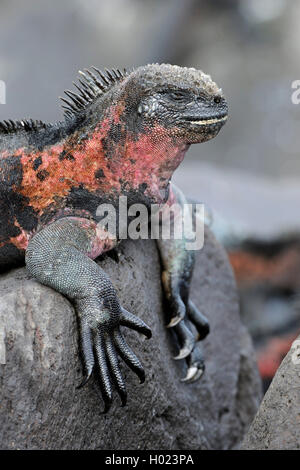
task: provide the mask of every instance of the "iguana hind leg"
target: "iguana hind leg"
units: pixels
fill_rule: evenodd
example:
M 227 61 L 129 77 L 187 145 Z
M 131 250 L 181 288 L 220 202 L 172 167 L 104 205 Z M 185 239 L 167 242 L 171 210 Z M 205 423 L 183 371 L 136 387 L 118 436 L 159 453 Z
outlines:
M 81 385 L 82 386 L 87 382 L 96 366 L 98 367 L 101 391 L 105 404 L 105 413 L 109 408 L 112 402 L 112 381 L 120 396 L 122 405 L 126 404 L 127 396 L 125 384 L 119 365 L 118 355 L 137 374 L 142 383 L 146 377 L 142 364 L 127 344 L 120 330 L 121 325 L 128 327 L 142 333 L 147 337 L 151 337 L 151 331 L 144 322 L 121 307 L 114 288 L 106 273 L 90 258 L 95 258 L 103 251 L 110 249 L 114 243 L 110 238 L 103 239 L 95 222 L 81 218 L 69 217 L 60 219 L 41 230 L 31 240 L 26 251 L 26 263 L 28 271 L 40 282 L 49 286 L 67 296 L 74 304 L 79 320 L 80 337 L 83 360 L 86 371 L 86 376 Z
M 209 332 L 209 324 L 207 319 L 197 308 L 189 298 L 190 285 L 195 261 L 195 251 L 191 250 L 187 250 L 184 237 L 180 239 L 175 239 L 171 237 L 170 239 L 159 239 L 157 242 L 161 257 L 163 269 L 162 274 L 162 283 L 165 294 L 168 313 L 169 317 L 167 327 L 172 328 L 176 336 L 180 346 L 180 350 L 178 354 L 174 359 L 186 359 L 188 367 L 187 374 L 183 381 L 193 381 L 201 377 L 205 368 L 202 353 L 198 341 L 204 339 Z M 169 200 L 171 205 L 176 204 L 182 208 L 187 201 L 179 190 L 173 186 L 170 192 L 170 196 Z M 173 225 L 177 223 L 182 224 L 182 218 L 175 215 L 172 221 Z M 197 333 L 193 332 L 194 328 Z
M 188 368 L 186 376 L 183 381 L 193 382 L 201 377 L 205 369 L 204 358 L 198 341 L 203 340 L 209 332 L 209 323 L 207 318 L 200 312 L 189 298 L 189 288 L 192 275 L 192 271 L 189 260 L 189 270 L 184 269 L 184 264 L 177 264 L 178 271 L 175 276 L 175 271 L 170 272 L 165 270 L 162 277 L 169 318 L 168 328 L 172 328 L 177 338 L 180 348 L 178 355 L 174 357 L 175 360 L 186 359 Z M 185 257 L 194 256 L 192 253 L 185 254 L 183 253 Z M 159 243 L 160 249 L 164 249 L 162 243 Z

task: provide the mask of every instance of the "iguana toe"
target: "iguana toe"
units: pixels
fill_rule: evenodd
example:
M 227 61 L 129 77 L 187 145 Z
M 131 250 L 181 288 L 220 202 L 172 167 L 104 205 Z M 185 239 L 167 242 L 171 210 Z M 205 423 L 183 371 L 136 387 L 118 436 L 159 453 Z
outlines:
M 152 332 L 145 322 L 144 322 L 138 317 L 129 312 L 121 306 L 122 311 L 120 319 L 120 325 L 128 327 L 136 331 L 145 335 L 148 340 L 152 337 Z
M 188 367 L 186 376 L 183 380 L 182 378 L 181 381 L 189 383 L 195 382 L 197 380 L 201 378 L 204 373 L 205 369 L 205 365 L 202 352 L 199 345 L 197 345 L 191 353 L 186 359 Z
M 180 323 L 175 326 L 175 331 L 178 337 L 179 341 L 182 346 L 180 350 L 178 355 L 172 359 L 178 360 L 183 359 L 190 355 L 195 345 L 195 340 L 194 336 L 184 323 L 182 320 Z
M 94 368 L 95 362 L 93 350 L 93 346 L 92 333 L 90 328 L 87 322 L 82 321 L 80 326 L 81 344 L 82 353 L 84 365 L 85 366 L 86 374 L 84 378 L 80 384 L 77 388 L 82 388 L 89 380 L 92 374 Z
M 145 379 L 145 371 L 140 361 L 127 344 L 120 330 L 120 326 L 126 326 L 144 334 L 149 338 L 151 335 L 151 330 L 144 322 L 120 306 L 115 294 L 112 290 L 109 297 L 105 297 L 104 300 L 96 296 L 83 298 L 77 301 L 77 309 L 79 316 L 82 354 L 86 374 L 80 386 L 85 386 L 97 364 L 99 383 L 105 407 L 104 412 L 108 411 L 112 403 L 112 387 L 114 387 L 120 397 L 122 406 L 125 406 L 127 402 L 127 393 L 125 383 L 119 363 L 119 356 L 136 373 L 142 383 Z
M 125 340 L 120 331 L 116 330 L 114 334 L 115 345 L 118 352 L 121 357 L 131 370 L 136 373 L 140 380 L 140 383 L 143 383 L 145 380 L 145 372 L 143 367 L 141 363 L 137 357 L 127 344 Z
M 199 335 L 197 339 L 200 340 L 204 339 L 208 334 L 210 330 L 210 328 L 208 320 L 196 307 L 193 302 L 189 300 L 188 302 L 187 311 L 187 315 L 192 324 L 193 323 L 197 330 Z

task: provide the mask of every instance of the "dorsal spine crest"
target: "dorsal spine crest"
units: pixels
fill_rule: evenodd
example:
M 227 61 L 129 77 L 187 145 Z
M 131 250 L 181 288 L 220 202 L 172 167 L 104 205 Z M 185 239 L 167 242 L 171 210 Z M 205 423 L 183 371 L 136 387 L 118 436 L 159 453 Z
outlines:
M 65 90 L 64 92 L 68 99 L 61 97 L 60 98 L 63 102 L 64 115 L 66 120 L 71 119 L 83 111 L 100 96 L 108 91 L 118 82 L 122 81 L 129 73 L 126 69 L 110 69 L 112 70 L 105 69 L 105 72 L 100 71 L 97 67 L 92 66 L 93 71 L 86 69 L 83 71 L 79 71 L 81 78 L 78 79 L 79 84 L 72 82 L 78 91 L 78 93 L 71 90 Z M 26 120 L 5 120 L 0 122 L 0 134 L 10 134 L 19 131 L 33 131 L 38 130 L 52 126 L 52 123 L 46 123 L 40 120 L 24 119 Z

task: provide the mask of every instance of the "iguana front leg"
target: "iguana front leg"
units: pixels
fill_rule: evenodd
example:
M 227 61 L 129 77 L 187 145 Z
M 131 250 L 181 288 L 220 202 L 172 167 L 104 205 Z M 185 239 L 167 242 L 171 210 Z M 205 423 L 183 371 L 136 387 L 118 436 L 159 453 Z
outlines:
M 49 286 L 65 295 L 74 303 L 79 319 L 81 344 L 86 374 L 81 386 L 87 382 L 93 372 L 96 362 L 99 370 L 101 391 L 105 404 L 105 413 L 109 408 L 112 401 L 112 391 L 111 378 L 114 383 L 122 402 L 122 406 L 126 404 L 127 395 L 125 385 L 119 365 L 118 354 L 125 362 L 138 376 L 142 383 L 146 377 L 142 364 L 127 344 L 120 330 L 121 325 L 126 326 L 142 333 L 147 337 L 151 337 L 151 331 L 144 322 L 121 307 L 114 288 L 106 273 L 92 260 L 100 254 L 112 248 L 116 242 L 108 237 L 103 238 L 103 233 L 95 222 L 82 218 L 69 217 L 60 219 L 41 230 L 31 240 L 26 251 L 26 263 L 28 271 L 40 282 Z
M 169 321 L 168 327 L 173 327 L 181 348 L 178 355 L 173 359 L 186 359 L 188 367 L 187 375 L 182 381 L 194 381 L 201 377 L 204 371 L 205 366 L 201 350 L 196 341 L 204 339 L 209 332 L 209 324 L 207 318 L 200 312 L 189 298 L 189 289 L 195 261 L 195 251 L 186 249 L 186 240 L 183 232 L 183 237 L 178 239 L 171 238 L 167 239 L 159 238 L 157 242 L 160 253 L 163 268 L 162 275 L 162 281 L 166 299 L 168 305 Z M 189 212 L 183 210 L 184 206 L 187 202 L 183 194 L 174 185 L 170 189 L 169 197 L 165 209 L 166 211 L 175 206 L 175 210 L 171 212 L 172 218 L 173 230 L 174 234 L 176 230 L 176 224 L 182 224 L 182 216 L 187 217 Z M 195 326 L 197 332 L 196 336 L 192 333 L 191 323 Z M 182 208 L 178 215 L 176 207 Z

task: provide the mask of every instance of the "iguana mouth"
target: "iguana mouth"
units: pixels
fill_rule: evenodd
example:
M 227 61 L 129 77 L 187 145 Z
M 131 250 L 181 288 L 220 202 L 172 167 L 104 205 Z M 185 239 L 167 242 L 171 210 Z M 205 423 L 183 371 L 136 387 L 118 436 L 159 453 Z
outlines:
M 228 117 L 228 115 L 223 115 L 225 116 L 209 118 L 205 119 L 197 120 L 196 118 L 188 117 L 183 120 L 187 121 L 192 124 L 201 125 L 210 125 L 218 123 L 222 123 L 226 121 Z

